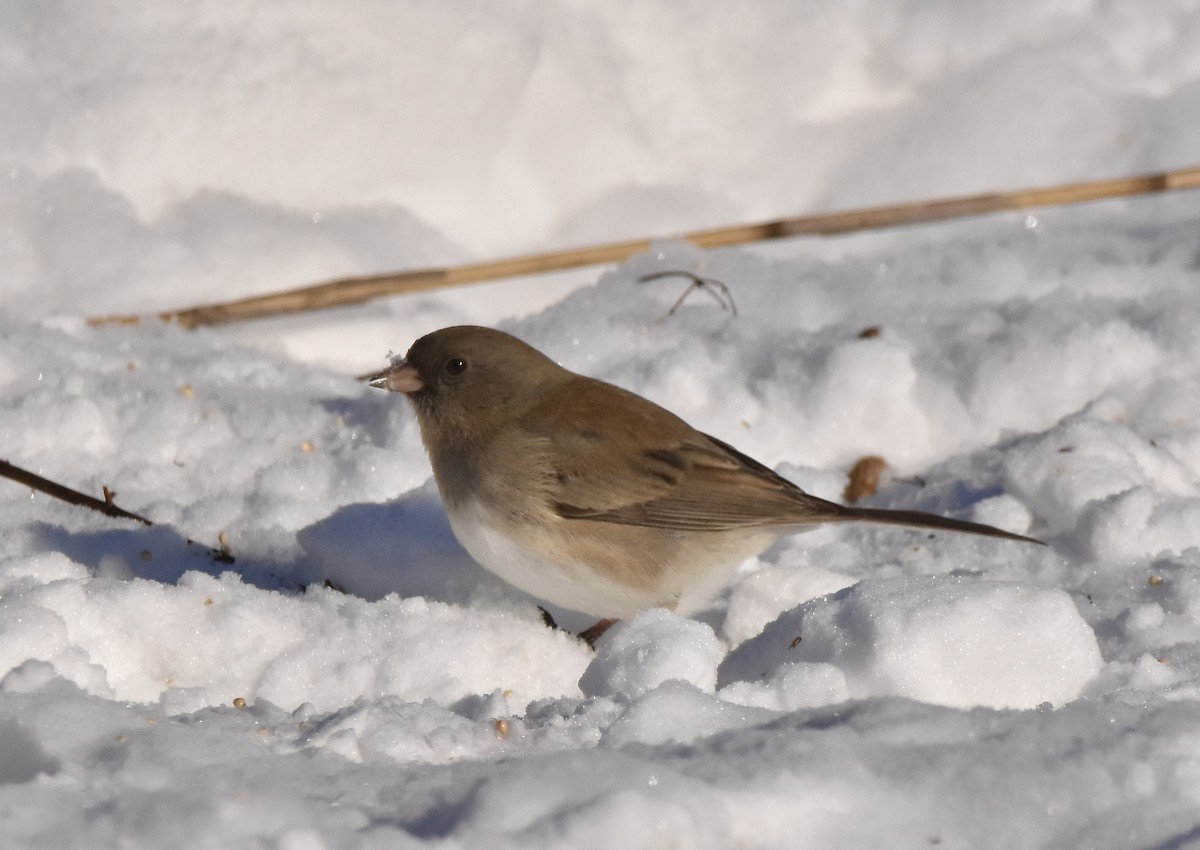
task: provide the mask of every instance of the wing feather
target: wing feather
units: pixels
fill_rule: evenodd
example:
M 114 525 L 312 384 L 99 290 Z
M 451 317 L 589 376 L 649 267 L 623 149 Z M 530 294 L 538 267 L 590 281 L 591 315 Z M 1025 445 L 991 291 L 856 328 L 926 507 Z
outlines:
M 556 447 L 550 459 L 554 477 L 546 483 L 552 508 L 563 517 L 684 531 L 711 531 L 824 521 L 834 518 L 841 507 L 813 497 L 760 463 L 724 443 L 702 433 L 647 400 L 605 383 L 569 397 L 586 401 L 562 406 L 553 393 L 526 420 L 525 428 Z

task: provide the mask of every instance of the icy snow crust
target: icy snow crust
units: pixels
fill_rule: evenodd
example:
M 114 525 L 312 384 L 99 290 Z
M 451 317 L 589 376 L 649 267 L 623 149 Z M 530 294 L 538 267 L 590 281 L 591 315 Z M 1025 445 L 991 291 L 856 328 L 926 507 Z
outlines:
M 1181 847 L 1197 840 L 1200 814 L 1200 197 L 1190 195 L 1053 210 L 859 237 L 706 252 L 670 239 L 616 267 L 402 299 L 315 316 L 190 332 L 156 323 L 90 328 L 86 315 L 184 306 L 322 279 L 861 204 L 1189 165 L 1200 130 L 1200 13 L 1191 3 L 878 3 L 760 5 L 527 3 L 467 9 L 441 4 L 267 5 L 9 4 L 0 15 L 0 456 L 154 519 L 154 528 L 108 519 L 0 480 L 0 847 L 596 847 Z M 735 584 L 693 620 L 655 609 L 613 628 L 595 651 L 544 625 L 535 602 L 474 566 L 448 530 L 408 406 L 352 380 L 428 330 L 465 320 L 503 326 L 572 368 L 644 394 L 826 498 L 839 498 L 848 467 L 866 453 L 887 457 L 893 472 L 869 504 L 936 511 L 1039 536 L 1049 547 L 885 528 L 827 527 L 785 540 L 744 565 Z M 670 268 L 699 272 L 731 286 L 737 319 L 700 292 L 666 320 L 682 282 L 636 280 Z M 229 569 L 205 548 L 223 538 L 238 559 Z

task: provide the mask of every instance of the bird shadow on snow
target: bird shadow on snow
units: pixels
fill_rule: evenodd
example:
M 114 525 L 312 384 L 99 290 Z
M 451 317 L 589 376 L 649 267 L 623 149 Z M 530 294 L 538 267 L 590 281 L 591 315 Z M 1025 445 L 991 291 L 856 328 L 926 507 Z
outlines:
M 518 593 L 477 565 L 456 540 L 436 491 L 430 482 L 391 502 L 352 504 L 299 531 L 297 537 L 306 554 L 297 564 L 296 573 L 303 582 L 327 581 L 338 588 L 373 601 L 391 593 L 453 604 L 466 604 L 483 595 Z
M 39 522 L 30 526 L 34 541 L 45 550 L 61 552 L 74 561 L 87 567 L 98 577 L 130 580 L 138 578 L 169 584 L 177 583 L 186 572 L 199 572 L 215 576 L 230 571 L 239 573 L 246 583 L 265 589 L 293 589 L 296 583 L 286 576 L 290 568 L 239 559 L 232 562 L 218 558 L 214 551 L 203 545 L 189 540 L 169 526 L 138 527 L 88 532 L 72 532 L 60 526 Z
M 478 566 L 455 539 L 436 491 L 428 484 L 390 502 L 348 505 L 296 533 L 304 552 L 292 563 L 274 563 L 239 557 L 232 563 L 220 561 L 213 551 L 166 526 L 124 528 L 76 533 L 49 523 L 35 523 L 31 529 L 38 547 L 59 552 L 90 569 L 96 576 L 126 580 L 140 578 L 174 585 L 186 572 L 199 572 L 214 576 L 231 571 L 239 574 L 244 582 L 264 590 L 299 591 L 310 584 L 323 583 L 373 602 L 391 593 L 453 604 L 466 604 L 481 597 L 518 594 Z

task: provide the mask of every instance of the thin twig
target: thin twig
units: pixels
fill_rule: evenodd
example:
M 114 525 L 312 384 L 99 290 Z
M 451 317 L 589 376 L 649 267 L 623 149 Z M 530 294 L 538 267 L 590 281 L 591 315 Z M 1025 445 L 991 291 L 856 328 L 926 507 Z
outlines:
M 90 508 L 111 517 L 130 519 L 148 526 L 155 525 L 151 520 L 118 507 L 112 501 L 112 492 L 105 487 L 105 500 L 98 499 L 45 478 L 15 465 L 5 460 L 0 460 L 0 476 L 13 480 L 67 503 Z
M 64 502 L 92 509 L 111 517 L 129 519 L 147 526 L 156 525 L 151 520 L 116 506 L 113 500 L 115 493 L 106 487 L 103 488 L 105 499 L 99 499 L 50 480 L 0 458 L 0 476 L 12 480 Z M 207 548 L 214 561 L 222 563 L 232 563 L 236 560 L 225 548 L 219 549 Z M 188 545 L 201 545 L 190 539 L 185 539 Z
M 705 249 L 806 235 L 830 235 L 948 220 L 1005 211 L 1089 202 L 1104 199 L 1200 188 L 1200 166 L 1154 174 L 854 210 L 683 233 L 683 238 Z M 383 297 L 621 261 L 650 247 L 650 239 L 641 239 L 456 266 L 341 279 L 297 289 L 162 313 L 158 317 L 190 328 L 356 304 Z M 90 324 L 135 323 L 142 318 L 137 315 L 92 318 Z
M 673 316 L 691 293 L 697 290 L 705 290 L 716 300 L 723 310 L 727 310 L 734 318 L 738 315 L 736 305 L 729 287 L 723 282 L 714 278 L 703 277 L 691 272 L 682 270 L 667 270 L 644 275 L 638 278 L 638 282 L 646 282 L 671 277 L 683 277 L 688 279 L 692 282 L 681 294 L 668 311 L 666 317 Z

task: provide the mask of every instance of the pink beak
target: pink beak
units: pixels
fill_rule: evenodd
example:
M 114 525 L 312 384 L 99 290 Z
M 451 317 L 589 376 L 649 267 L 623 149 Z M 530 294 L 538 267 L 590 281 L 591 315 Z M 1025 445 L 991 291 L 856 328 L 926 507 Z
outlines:
M 367 382 L 372 387 L 408 394 L 421 390 L 424 386 L 417 369 L 406 361 L 401 360 L 386 369 L 368 377 Z

